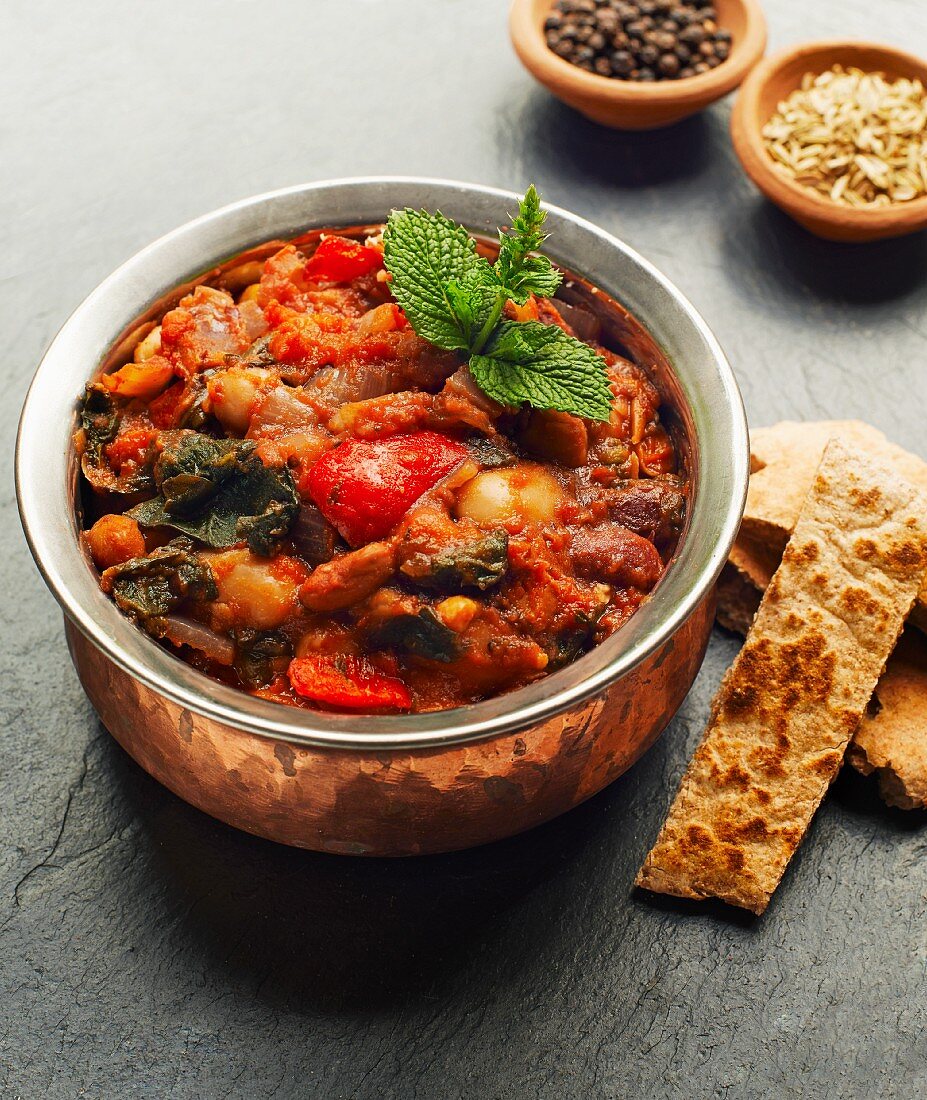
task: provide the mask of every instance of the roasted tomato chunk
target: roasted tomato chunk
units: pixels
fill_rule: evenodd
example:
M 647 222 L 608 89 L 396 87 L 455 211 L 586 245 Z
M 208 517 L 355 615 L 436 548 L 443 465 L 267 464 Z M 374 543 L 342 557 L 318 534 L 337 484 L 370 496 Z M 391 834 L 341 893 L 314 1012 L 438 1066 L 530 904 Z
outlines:
M 412 704 L 411 694 L 403 682 L 397 678 L 376 671 L 367 660 L 351 656 L 337 655 L 333 656 L 309 656 L 296 658 L 290 663 L 288 674 L 291 685 L 300 696 L 336 709 L 368 711 L 407 710 Z
M 459 442 L 435 432 L 423 431 L 376 441 L 350 439 L 323 455 L 312 468 L 308 477 L 309 492 L 321 512 L 353 547 L 388 535 L 415 502 L 468 456 L 467 449 Z

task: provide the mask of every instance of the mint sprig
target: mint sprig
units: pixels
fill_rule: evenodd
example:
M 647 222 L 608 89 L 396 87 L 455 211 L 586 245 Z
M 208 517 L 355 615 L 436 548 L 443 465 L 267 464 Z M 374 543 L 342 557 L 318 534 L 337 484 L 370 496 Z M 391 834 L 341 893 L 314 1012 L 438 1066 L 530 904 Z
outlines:
M 535 187 L 531 184 L 522 200 L 518 215 L 514 218 L 511 231 L 501 230 L 499 234 L 500 246 L 498 258 L 493 269 L 507 296 L 522 306 L 531 294 L 543 297 L 552 297 L 560 284 L 562 277 L 545 256 L 530 255 L 539 251 L 547 237 L 542 228 L 547 216 L 540 206 L 540 200 Z
M 478 385 L 491 397 L 503 405 L 516 406 L 526 402 L 537 408 L 558 409 L 591 419 L 608 421 L 612 396 L 608 378 L 601 366 L 604 362 L 591 347 L 572 338 L 558 326 L 532 322 L 504 321 L 494 332 L 483 354 L 470 356 L 470 370 Z
M 500 230 L 498 258 L 492 265 L 477 253 L 475 243 L 465 229 L 442 215 L 408 209 L 391 212 L 384 234 L 385 266 L 392 276 L 391 291 L 417 333 L 441 348 L 470 352 L 470 366 L 475 380 L 488 395 L 506 405 L 528 404 L 537 409 L 553 409 L 596 420 L 609 419 L 611 391 L 604 361 L 588 346 L 554 325 L 502 320 L 503 311 L 509 299 L 523 306 L 531 295 L 550 297 L 563 277 L 538 250 L 547 238 L 542 228 L 546 217 L 534 186 L 530 186 L 509 231 Z
M 468 275 L 487 262 L 477 255 L 475 243 L 466 230 L 438 213 L 432 214 L 405 209 L 391 212 L 384 236 L 385 265 L 392 276 L 391 291 L 417 333 L 429 342 L 448 350 L 468 350 L 470 345 L 469 325 L 463 320 L 459 300 L 451 288 L 465 284 Z

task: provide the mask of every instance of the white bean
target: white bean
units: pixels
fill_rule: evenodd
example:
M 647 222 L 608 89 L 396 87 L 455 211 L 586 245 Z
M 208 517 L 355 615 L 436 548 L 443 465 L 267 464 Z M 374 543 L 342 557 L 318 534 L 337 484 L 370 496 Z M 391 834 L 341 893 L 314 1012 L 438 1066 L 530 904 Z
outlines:
M 228 605 L 236 624 L 261 630 L 277 628 L 298 608 L 299 578 L 279 568 L 279 562 L 258 557 L 246 549 L 203 554 L 212 569 L 217 584 L 219 601 Z
M 214 414 L 223 426 L 229 431 L 244 435 L 248 428 L 258 393 L 270 377 L 270 372 L 260 368 L 233 367 L 211 377 L 208 383 L 208 390 Z
M 487 526 L 502 526 L 517 529 L 530 522 L 547 522 L 553 520 L 563 497 L 560 486 L 553 476 L 542 467 L 531 463 L 522 463 L 513 467 L 482 472 L 464 485 L 458 496 L 457 515 Z

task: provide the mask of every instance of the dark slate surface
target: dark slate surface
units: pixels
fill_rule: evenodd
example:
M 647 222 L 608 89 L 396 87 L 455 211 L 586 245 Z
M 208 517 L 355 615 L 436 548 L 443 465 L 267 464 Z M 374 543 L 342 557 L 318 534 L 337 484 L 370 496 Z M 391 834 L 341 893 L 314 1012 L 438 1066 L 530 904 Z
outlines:
M 58 613 L 27 556 L 12 501 L 9 452 L 20 401 L 39 354 L 68 313 L 103 276 L 141 245 L 184 220 L 243 195 L 306 180 L 378 172 L 435 174 L 519 188 L 533 178 L 546 196 L 622 235 L 667 272 L 706 314 L 736 367 L 754 424 L 793 417 L 862 416 L 923 451 L 927 336 L 927 237 L 853 250 L 815 242 L 759 199 L 742 177 L 727 140 L 728 103 L 663 134 L 623 136 L 595 128 L 552 101 L 521 70 L 507 46 L 503 0 L 163 0 L 156 4 L 32 2 L 4 7 L 0 47 L 0 357 L 3 438 L 0 819 L 0 1093 L 14 1097 L 704 1097 L 896 1097 L 927 1095 L 927 830 L 924 817 L 884 809 L 867 781 L 844 773 L 824 805 L 765 918 L 758 920 L 635 897 L 630 886 L 706 719 L 710 697 L 737 644 L 717 634 L 695 688 L 663 740 L 627 777 L 572 814 L 529 835 L 476 852 L 409 862 L 359 862 L 286 850 L 231 831 L 184 805 L 145 776 L 101 730 L 69 666 Z M 837 34 L 882 37 L 927 53 L 927 29 L 915 0 L 768 0 L 773 46 Z

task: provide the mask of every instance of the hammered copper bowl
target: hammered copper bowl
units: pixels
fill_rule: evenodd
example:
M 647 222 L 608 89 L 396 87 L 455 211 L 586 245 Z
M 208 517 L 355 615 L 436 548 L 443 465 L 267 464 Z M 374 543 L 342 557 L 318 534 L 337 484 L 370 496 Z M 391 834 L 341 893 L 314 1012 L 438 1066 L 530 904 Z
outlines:
M 111 362 L 184 282 L 211 275 L 246 249 L 321 227 L 378 223 L 397 205 L 439 209 L 478 233 L 491 233 L 518 201 L 511 193 L 444 181 L 380 178 L 312 184 L 247 199 L 185 225 L 137 254 L 90 294 L 59 333 L 38 369 L 23 410 L 17 452 L 17 485 L 22 519 L 35 560 L 64 612 L 68 643 L 81 682 L 107 728 L 144 769 L 185 800 L 229 824 L 277 841 L 327 852 L 373 855 L 403 855 L 460 849 L 517 833 L 564 812 L 603 788 L 628 768 L 663 730 L 685 696 L 699 668 L 711 629 L 714 583 L 739 526 L 748 476 L 747 431 L 740 395 L 722 351 L 696 311 L 654 268 L 617 239 L 563 210 L 549 207 L 552 257 L 618 298 L 649 330 L 674 367 L 660 382 L 684 443 L 694 492 L 676 558 L 652 596 L 617 634 L 582 659 L 524 689 L 453 711 L 390 717 L 341 716 L 288 708 L 213 682 L 161 647 L 123 617 L 103 594 L 78 542 L 77 465 L 71 444 L 77 395 L 103 363 Z

